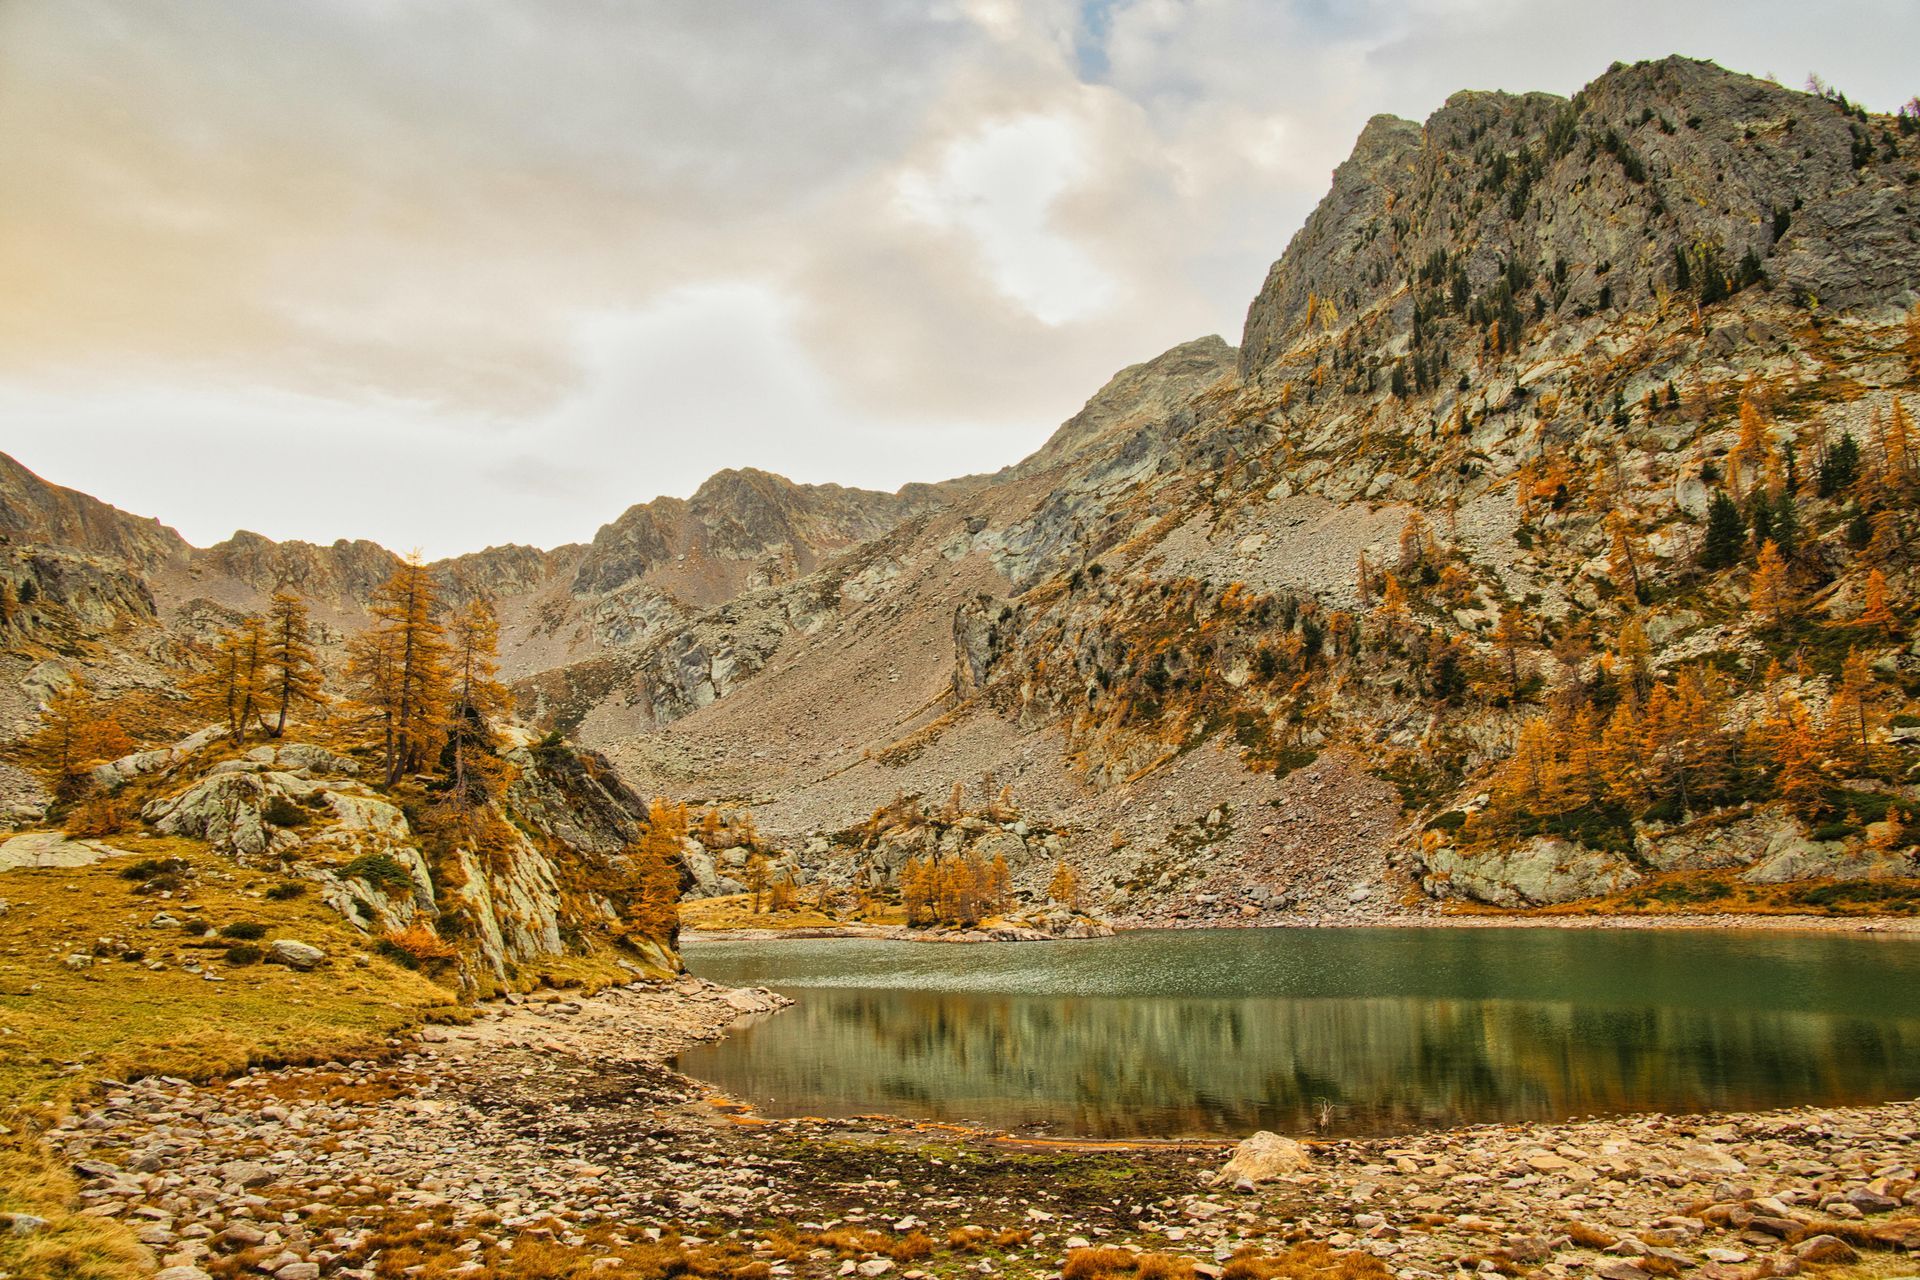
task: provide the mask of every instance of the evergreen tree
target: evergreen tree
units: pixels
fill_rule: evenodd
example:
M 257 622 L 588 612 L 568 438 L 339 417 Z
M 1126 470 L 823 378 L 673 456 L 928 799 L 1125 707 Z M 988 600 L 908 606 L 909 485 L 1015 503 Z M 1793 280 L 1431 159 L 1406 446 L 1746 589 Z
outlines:
M 1818 495 L 1823 498 L 1832 498 L 1851 489 L 1859 476 L 1860 454 L 1858 443 L 1850 432 L 1843 432 L 1840 440 L 1821 460 L 1818 471 Z
M 1714 572 L 1733 566 L 1741 559 L 1746 542 L 1747 529 L 1738 507 L 1725 491 L 1718 491 L 1710 505 L 1707 525 L 1698 562 L 1705 571 Z

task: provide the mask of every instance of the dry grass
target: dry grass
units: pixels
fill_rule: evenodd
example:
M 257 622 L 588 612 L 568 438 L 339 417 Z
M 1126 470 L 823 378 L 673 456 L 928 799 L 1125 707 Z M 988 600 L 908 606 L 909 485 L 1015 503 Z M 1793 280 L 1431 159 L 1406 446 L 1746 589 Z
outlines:
M 724 930 L 745 929 L 784 930 L 838 927 L 857 924 L 886 925 L 905 925 L 905 911 L 897 904 L 876 903 L 867 910 L 851 909 L 839 914 L 828 914 L 808 905 L 785 911 L 752 911 L 751 895 L 743 894 L 699 899 L 684 899 L 679 906 L 682 927 L 691 930 Z
M 1603 1250 L 1616 1244 L 1619 1238 L 1616 1234 L 1580 1221 L 1571 1221 L 1566 1225 L 1565 1232 L 1574 1245 L 1590 1249 Z
M 1244 1249 L 1227 1262 L 1222 1273 L 1222 1280 L 1391 1280 L 1393 1273 L 1376 1256 L 1360 1251 L 1338 1253 L 1316 1241 L 1297 1245 L 1278 1254 L 1266 1254 Z
M 51 1280 L 130 1280 L 150 1274 L 153 1260 L 122 1223 L 69 1211 L 76 1189 L 70 1174 L 54 1163 L 30 1132 L 17 1131 L 0 1138 L 0 1210 L 46 1218 L 47 1226 L 27 1235 L 0 1234 L 0 1274 Z

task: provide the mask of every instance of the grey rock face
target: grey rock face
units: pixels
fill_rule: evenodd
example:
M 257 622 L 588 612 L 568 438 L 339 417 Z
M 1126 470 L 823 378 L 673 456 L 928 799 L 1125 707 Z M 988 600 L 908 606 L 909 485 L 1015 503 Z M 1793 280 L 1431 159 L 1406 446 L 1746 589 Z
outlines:
M 1688 59 L 1674 57 L 1609 71 L 1569 101 L 1545 94 L 1457 93 L 1422 126 L 1384 115 L 1370 121 L 1325 198 L 1271 271 L 1248 313 L 1240 358 L 1244 376 L 1258 376 L 1310 327 L 1331 329 L 1407 287 L 1406 264 L 1445 249 L 1478 296 L 1512 263 L 1560 274 L 1557 307 L 1569 316 L 1651 303 L 1674 288 L 1674 252 L 1709 250 L 1729 272 L 1751 251 L 1774 288 L 1829 309 L 1909 305 L 1920 277 L 1920 242 L 1913 234 L 1917 208 L 1902 165 L 1855 159 L 1862 127 L 1835 103 Z

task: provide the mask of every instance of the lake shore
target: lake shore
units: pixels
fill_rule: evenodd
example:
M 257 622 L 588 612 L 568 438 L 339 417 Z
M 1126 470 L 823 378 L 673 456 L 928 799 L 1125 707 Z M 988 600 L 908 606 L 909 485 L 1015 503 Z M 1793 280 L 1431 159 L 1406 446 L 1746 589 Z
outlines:
M 132 1222 L 175 1280 L 268 1273 L 280 1280 L 383 1280 L 409 1271 L 483 1279 L 535 1274 L 658 1275 L 685 1265 L 696 1273 L 875 1277 L 970 1272 L 1049 1276 L 1081 1244 L 1118 1245 L 1188 1258 L 1209 1278 L 1240 1249 L 1276 1253 L 1305 1242 L 1369 1254 L 1400 1280 L 1423 1280 L 1490 1265 L 1556 1279 L 1642 1280 L 1683 1267 L 1706 1280 L 1757 1280 L 1864 1252 L 1920 1249 L 1920 1189 L 1911 1166 L 1920 1132 L 1920 1102 L 1687 1117 L 1658 1115 L 1424 1131 L 1395 1137 L 1308 1142 L 1304 1166 L 1240 1191 L 1216 1177 L 1229 1142 L 1058 1142 L 886 1118 L 770 1120 L 671 1068 L 672 1055 L 782 1007 L 783 997 L 688 979 L 584 993 L 554 992 L 479 1006 L 470 1026 L 428 1027 L 385 1060 L 266 1070 L 203 1086 L 159 1078 L 114 1085 L 47 1135 L 83 1176 L 87 1211 Z
M 1920 935 L 1920 919 L 1902 916 L 1826 916 L 1818 915 L 1661 913 L 1657 914 L 1475 913 L 1407 915 L 1265 916 L 1248 919 L 1205 919 L 1150 922 L 1118 918 L 1110 922 L 1118 933 L 1211 929 L 1506 928 L 1725 930 L 1730 929 Z M 681 943 L 761 941 L 813 939 L 855 939 L 960 944 L 1002 941 L 1059 941 L 1063 938 L 1034 931 L 994 930 L 932 931 L 903 925 L 852 925 L 784 928 L 682 929 Z

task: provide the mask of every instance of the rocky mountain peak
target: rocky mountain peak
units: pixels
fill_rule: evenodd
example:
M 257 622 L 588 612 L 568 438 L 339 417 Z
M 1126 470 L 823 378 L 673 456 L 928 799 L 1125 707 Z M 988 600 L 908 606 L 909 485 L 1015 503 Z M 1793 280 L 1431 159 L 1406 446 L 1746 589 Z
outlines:
M 1920 271 L 1913 166 L 1851 105 L 1684 57 L 1613 68 L 1570 99 L 1539 93 L 1458 92 L 1421 127 L 1386 115 L 1372 119 L 1325 197 L 1271 271 L 1248 313 L 1241 356 L 1242 374 L 1255 376 L 1303 339 L 1336 332 L 1385 308 L 1395 329 L 1412 328 L 1415 289 L 1423 284 L 1449 291 L 1457 308 L 1491 295 L 1506 278 L 1506 297 L 1541 295 L 1545 305 L 1527 320 L 1613 315 L 1699 292 L 1708 276 L 1728 290 L 1764 284 L 1811 308 L 1905 307 Z

